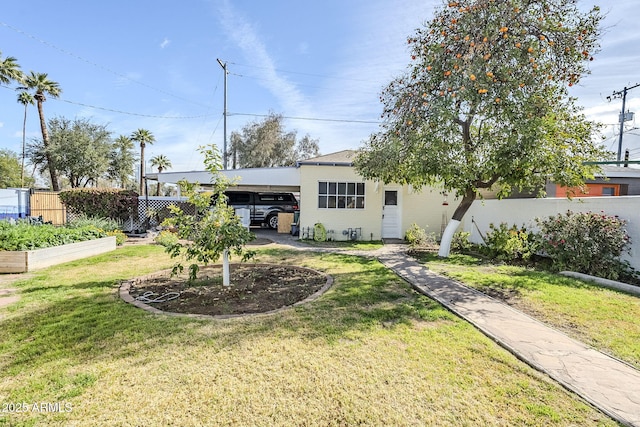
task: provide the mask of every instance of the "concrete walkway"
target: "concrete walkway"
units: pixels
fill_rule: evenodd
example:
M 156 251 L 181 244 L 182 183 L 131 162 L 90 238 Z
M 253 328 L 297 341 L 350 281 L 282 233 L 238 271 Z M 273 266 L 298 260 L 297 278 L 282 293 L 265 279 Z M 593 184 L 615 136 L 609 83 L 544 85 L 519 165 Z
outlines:
M 640 427 L 640 372 L 629 365 L 595 350 L 540 322 L 535 319 L 473 289 L 432 272 L 406 254 L 406 245 L 388 244 L 378 251 L 363 253 L 375 257 L 409 283 L 418 291 L 436 300 L 453 312 L 469 322 L 521 360 L 550 377 L 611 417 L 624 425 Z M 293 246 L 300 249 L 302 245 L 287 235 L 263 235 L 277 243 Z

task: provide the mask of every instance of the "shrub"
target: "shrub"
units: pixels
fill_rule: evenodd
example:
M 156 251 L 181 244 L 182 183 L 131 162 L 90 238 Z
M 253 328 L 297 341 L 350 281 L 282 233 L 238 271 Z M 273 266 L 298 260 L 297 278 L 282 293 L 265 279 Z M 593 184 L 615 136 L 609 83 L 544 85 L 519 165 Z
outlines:
M 168 230 L 163 230 L 154 238 L 154 242 L 164 247 L 169 247 L 178 243 L 179 238 L 178 238 L 177 234 Z
M 128 190 L 88 188 L 79 188 L 60 192 L 59 197 L 72 213 L 85 215 L 91 217 L 111 218 L 119 220 L 125 220 L 132 216 L 137 217 L 138 195 L 136 192 Z
M 107 236 L 115 236 L 116 238 L 116 244 L 117 246 L 121 246 L 126 242 L 127 238 L 127 236 L 123 231 L 119 230 L 111 230 L 113 231 L 108 231 L 106 232 Z
M 630 239 L 625 228 L 626 222 L 616 216 L 612 216 L 601 213 L 576 213 L 569 212 L 552 216 L 545 219 L 536 219 L 541 231 L 538 236 L 541 251 L 552 259 L 552 269 L 557 271 L 569 270 L 614 280 L 635 275 L 628 262 L 620 260 L 620 256 L 629 251 Z
M 462 231 L 455 233 L 452 239 L 451 246 L 451 250 L 455 252 L 462 253 L 470 251 L 473 245 L 469 240 L 471 233 Z
M 405 233 L 405 239 L 409 244 L 413 248 L 423 247 L 437 244 L 436 243 L 436 239 L 433 233 L 427 233 L 426 230 L 420 227 L 414 222 L 407 230 Z
M 79 228 L 87 226 L 92 226 L 98 229 L 104 230 L 108 232 L 112 232 L 121 228 L 119 221 L 111 218 L 97 217 L 91 217 L 83 214 L 72 220 L 68 222 L 67 227 L 72 228 Z
M 534 233 L 528 231 L 524 226 L 519 229 L 516 225 L 508 226 L 505 222 L 496 227 L 493 223 L 489 225 L 490 230 L 484 237 L 485 245 L 481 249 L 489 256 L 503 261 L 512 262 L 528 261 L 536 251 L 536 241 Z

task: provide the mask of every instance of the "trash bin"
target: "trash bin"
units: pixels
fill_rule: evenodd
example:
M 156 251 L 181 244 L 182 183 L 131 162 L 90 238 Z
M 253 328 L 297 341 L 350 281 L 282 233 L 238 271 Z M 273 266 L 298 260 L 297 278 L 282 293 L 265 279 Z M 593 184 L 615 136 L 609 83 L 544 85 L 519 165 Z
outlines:
M 250 216 L 250 209 L 246 208 L 239 208 L 235 209 L 235 215 L 239 217 L 242 224 L 242 225 L 248 229 L 250 228 L 251 219 Z

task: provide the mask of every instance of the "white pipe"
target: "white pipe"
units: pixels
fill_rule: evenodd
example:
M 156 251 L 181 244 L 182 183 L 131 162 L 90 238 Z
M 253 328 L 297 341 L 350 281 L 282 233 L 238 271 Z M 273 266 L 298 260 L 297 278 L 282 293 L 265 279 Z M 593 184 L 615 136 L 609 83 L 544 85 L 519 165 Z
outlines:
M 438 255 L 441 257 L 448 257 L 450 253 L 451 242 L 456 231 L 461 221 L 451 219 L 447 225 L 443 233 L 441 241 Z

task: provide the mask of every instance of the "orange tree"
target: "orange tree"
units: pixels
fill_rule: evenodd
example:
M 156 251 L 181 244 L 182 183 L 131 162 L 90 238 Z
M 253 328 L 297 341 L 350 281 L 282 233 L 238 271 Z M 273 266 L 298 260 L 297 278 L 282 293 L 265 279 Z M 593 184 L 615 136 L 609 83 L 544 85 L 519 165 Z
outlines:
M 379 132 L 372 135 L 361 149 L 355 163 L 362 176 L 387 182 L 406 183 L 419 187 L 426 185 L 442 185 L 446 191 L 454 191 L 461 200 L 443 236 L 440 255 L 448 256 L 451 237 L 481 189 L 498 188 L 500 197 L 508 195 L 513 189 L 534 188 L 543 189 L 547 179 L 569 186 L 579 186 L 596 171 L 596 166 L 583 165 L 585 161 L 599 160 L 607 156 L 602 147 L 592 143 L 599 126 L 588 121 L 568 92 L 568 87 L 576 84 L 588 71 L 588 64 L 599 47 L 601 13 L 597 7 L 585 13 L 580 11 L 573 0 L 464 0 L 446 3 L 435 12 L 434 18 L 408 38 L 411 62 L 404 74 L 394 79 L 381 93 L 383 123 Z

